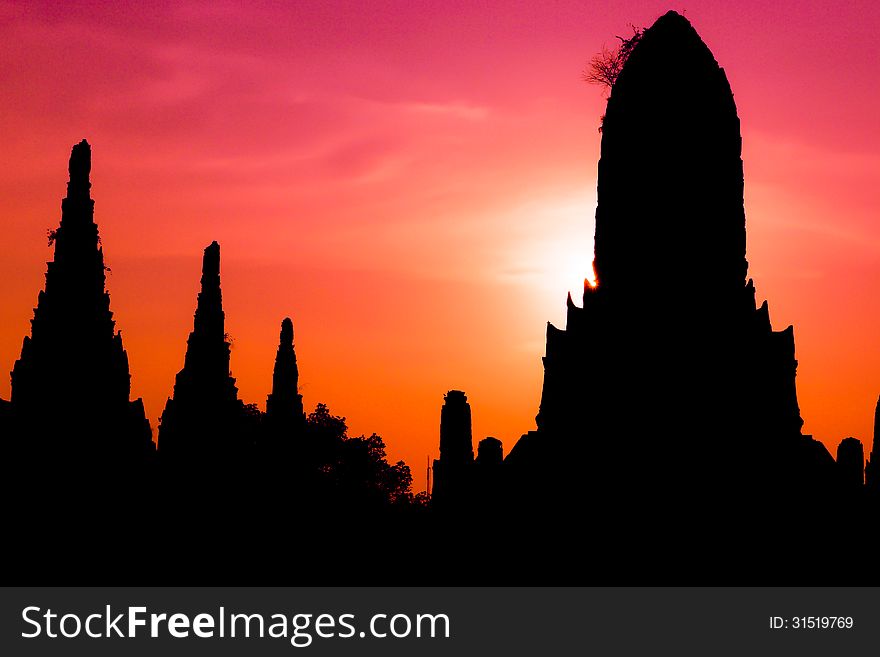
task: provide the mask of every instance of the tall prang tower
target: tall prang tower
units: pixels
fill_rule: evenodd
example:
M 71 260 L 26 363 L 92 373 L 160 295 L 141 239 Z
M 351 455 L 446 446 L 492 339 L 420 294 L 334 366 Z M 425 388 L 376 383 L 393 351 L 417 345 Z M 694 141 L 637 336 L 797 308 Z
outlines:
M 30 335 L 24 338 L 21 355 L 12 372 L 12 389 L 9 407 L 15 444 L 12 449 L 26 466 L 71 472 L 81 479 L 96 472 L 120 471 L 143 465 L 155 451 L 141 398 L 130 402 L 130 377 L 128 360 L 120 332 L 116 331 L 105 281 L 106 269 L 97 225 L 94 220 L 94 201 L 90 195 L 91 148 L 86 139 L 72 147 L 66 196 L 63 200 L 60 225 L 50 236 L 54 244 L 54 257 L 47 268 L 45 289 L 39 293 Z
M 167 466 L 195 475 L 210 475 L 217 465 L 234 463 L 249 449 L 246 411 L 230 371 L 230 343 L 227 338 L 220 283 L 220 245 L 215 241 L 204 249 L 200 292 L 198 296 L 193 327 L 188 339 L 184 365 L 176 376 L 172 397 L 168 399 L 160 421 L 158 448 L 161 459 Z
M 753 281 L 747 279 L 746 243 L 740 123 L 727 77 L 688 20 L 670 11 L 644 32 L 614 83 L 603 120 L 595 237 L 595 288 L 586 284 L 581 308 L 568 298 L 565 331 L 548 324 L 543 389 L 536 431 L 525 436 L 507 458 L 525 495 L 555 495 L 612 517 L 691 519 L 746 512 L 767 499 L 795 495 L 832 474 L 834 460 L 821 444 L 800 433 L 802 422 L 796 396 L 793 328 L 773 331 L 766 302 L 757 306 Z

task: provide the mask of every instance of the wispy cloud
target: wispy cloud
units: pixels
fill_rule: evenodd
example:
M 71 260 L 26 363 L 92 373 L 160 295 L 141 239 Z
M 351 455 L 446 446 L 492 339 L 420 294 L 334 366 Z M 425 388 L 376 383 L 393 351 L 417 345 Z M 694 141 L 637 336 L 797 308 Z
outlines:
M 460 101 L 451 101 L 443 103 L 411 102 L 404 104 L 404 108 L 409 111 L 422 114 L 446 116 L 469 121 L 483 121 L 490 117 L 490 111 L 489 107 L 476 105 Z

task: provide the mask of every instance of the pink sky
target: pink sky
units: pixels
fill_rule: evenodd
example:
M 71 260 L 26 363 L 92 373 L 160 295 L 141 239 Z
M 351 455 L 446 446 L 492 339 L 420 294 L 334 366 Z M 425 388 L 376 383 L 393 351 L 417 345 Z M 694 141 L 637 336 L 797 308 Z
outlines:
M 408 460 L 422 489 L 425 457 L 437 454 L 439 410 L 446 389 L 463 388 L 473 405 L 475 439 L 495 434 L 508 450 L 521 433 L 533 428 L 540 395 L 545 321 L 563 324 L 565 295 L 590 271 L 602 92 L 579 79 L 587 59 L 632 24 L 648 25 L 669 8 L 685 12 L 728 73 L 743 125 L 749 269 L 778 329 L 795 324 L 799 395 L 806 428 L 833 449 L 846 434 L 869 441 L 874 404 L 880 389 L 880 51 L 880 5 L 874 2 L 825 3 L 707 2 L 369 2 L 0 3 L 0 116 L 5 154 L 0 163 L 0 211 L 6 235 L 0 247 L 0 363 L 8 372 L 18 355 L 49 258 L 45 230 L 58 224 L 70 146 L 84 137 L 94 145 L 93 194 L 108 264 L 112 306 L 130 356 L 134 396 L 143 396 L 154 428 L 180 366 L 195 304 L 201 249 L 215 238 L 220 241 L 227 327 L 234 339 L 232 367 L 245 401 L 265 404 L 281 318 L 293 317 L 305 405 L 323 401 L 348 419 L 354 433 L 379 432 L 393 457 Z M 1 377 L 0 396 L 9 395 L 9 377 Z

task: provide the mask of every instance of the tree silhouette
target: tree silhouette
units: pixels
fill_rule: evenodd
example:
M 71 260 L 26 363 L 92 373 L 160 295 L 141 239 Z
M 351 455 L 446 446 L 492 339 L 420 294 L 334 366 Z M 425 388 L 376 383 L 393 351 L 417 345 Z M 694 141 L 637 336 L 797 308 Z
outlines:
M 308 415 L 307 421 L 309 429 L 315 436 L 326 440 L 343 439 L 347 432 L 346 418 L 332 415 L 328 406 L 323 403 L 318 403 L 314 411 Z
M 318 403 L 315 409 L 307 418 L 307 435 L 310 448 L 308 457 L 312 460 L 311 467 L 323 476 L 323 485 L 332 489 L 335 495 L 348 501 L 356 502 L 358 506 L 382 506 L 408 504 L 414 500 L 411 489 L 412 477 L 410 469 L 402 460 L 393 465 L 388 463 L 385 444 L 382 438 L 374 433 L 369 436 L 348 437 L 345 417 L 334 416 L 326 404 Z
M 619 36 L 615 37 L 621 42 L 618 47 L 611 49 L 604 45 L 601 51 L 592 57 L 583 75 L 584 80 L 589 83 L 603 86 L 610 90 L 631 53 L 640 40 L 644 32 L 644 28 L 638 28 L 630 24 L 633 34 L 627 38 Z
M 410 500 L 412 496 L 411 489 L 412 477 L 409 467 L 401 461 L 392 466 L 387 461 L 385 444 L 381 437 L 374 433 L 368 437 L 343 438 L 339 446 L 338 456 L 334 466 L 336 479 L 343 492 L 360 496 L 377 504 L 391 504 L 404 503 Z

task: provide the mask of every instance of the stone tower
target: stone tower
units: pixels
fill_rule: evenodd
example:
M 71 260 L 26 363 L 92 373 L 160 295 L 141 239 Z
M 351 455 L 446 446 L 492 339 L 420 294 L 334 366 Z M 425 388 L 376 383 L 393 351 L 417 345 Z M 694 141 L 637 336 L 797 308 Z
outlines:
M 602 126 L 601 158 L 599 162 L 594 265 L 598 286 L 585 286 L 582 308 L 568 298 L 565 331 L 548 324 L 544 381 L 536 434 L 528 436 L 510 452 L 522 485 L 540 494 L 583 501 L 615 518 L 631 513 L 641 518 L 692 517 L 710 503 L 716 512 L 760 504 L 763 494 L 788 493 L 833 469 L 833 460 L 820 443 L 800 434 L 801 420 L 795 389 L 795 362 L 793 328 L 773 331 L 766 302 L 757 307 L 753 282 L 747 279 L 740 125 L 727 77 L 687 19 L 670 11 L 644 32 L 612 88 Z
M 432 494 L 435 504 L 442 506 L 457 506 L 466 502 L 470 489 L 474 457 L 472 434 L 471 409 L 464 392 L 450 389 L 444 397 L 444 404 L 441 410 L 440 433 L 440 458 L 435 460 L 433 464 L 434 481 Z
M 852 492 L 862 491 L 865 477 L 865 466 L 864 449 L 861 441 L 853 437 L 843 438 L 837 449 L 837 463 L 840 477 L 847 491 Z
M 39 293 L 30 335 L 24 338 L 21 355 L 12 372 L 12 391 L 9 412 L 16 444 L 11 451 L 34 467 L 53 466 L 81 477 L 88 471 L 114 469 L 121 471 L 140 466 L 151 457 L 154 447 L 141 398 L 131 402 L 129 364 L 120 333 L 116 331 L 105 281 L 106 270 L 90 192 L 91 148 L 85 139 L 72 147 L 66 196 L 63 200 L 60 226 L 49 236 L 54 245 L 54 259 L 48 263 L 45 289 Z
M 302 431 L 305 421 L 302 396 L 298 391 L 298 370 L 294 345 L 294 336 L 292 320 L 286 317 L 282 322 L 279 345 L 274 366 L 272 391 L 267 399 L 266 420 L 273 429 L 289 433 L 297 433 Z
M 172 466 L 198 467 L 220 461 L 228 462 L 236 460 L 248 447 L 244 429 L 245 409 L 230 371 L 230 344 L 225 333 L 225 321 L 220 284 L 220 245 L 215 241 L 204 250 L 200 293 L 198 297 L 193 330 L 189 335 L 183 369 L 176 375 L 173 397 L 169 398 L 161 418 L 158 447 L 163 461 Z

